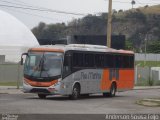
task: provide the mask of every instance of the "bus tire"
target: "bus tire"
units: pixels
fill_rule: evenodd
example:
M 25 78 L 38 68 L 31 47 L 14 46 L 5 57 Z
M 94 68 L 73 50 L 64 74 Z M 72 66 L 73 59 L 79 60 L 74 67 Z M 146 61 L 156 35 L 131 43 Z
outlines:
M 45 99 L 47 95 L 43 94 L 38 94 L 38 97 L 41 99 Z
M 116 93 L 116 88 L 117 90 L 116 83 L 112 83 L 109 94 L 110 97 L 115 97 Z
M 112 83 L 111 88 L 110 86 L 110 91 L 102 94 L 104 95 L 102 96 L 107 97 L 115 97 L 116 93 L 116 88 L 117 90 L 116 83 Z
M 79 84 L 75 84 L 73 88 L 72 93 L 69 97 L 71 98 L 69 99 L 75 100 L 79 98 L 80 96 L 80 85 Z
M 82 97 L 89 97 L 89 94 L 81 94 Z
M 109 93 L 103 93 L 104 98 L 105 97 L 109 97 Z

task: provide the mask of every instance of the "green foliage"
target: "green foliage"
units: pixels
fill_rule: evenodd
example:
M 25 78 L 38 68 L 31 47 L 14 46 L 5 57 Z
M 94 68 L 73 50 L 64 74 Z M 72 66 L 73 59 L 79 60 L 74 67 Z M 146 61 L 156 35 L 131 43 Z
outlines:
M 154 84 L 154 80 L 151 79 L 151 77 L 149 77 L 148 82 L 149 86 L 153 86 Z
M 117 12 L 122 13 L 124 11 L 121 9 Z
M 159 53 L 160 51 L 159 49 L 158 51 L 159 45 L 159 43 L 152 44 L 151 41 L 156 40 L 156 41 L 160 40 L 160 23 L 159 14 L 153 14 L 154 12 L 151 14 L 145 14 L 148 13 L 144 11 L 150 10 L 150 8 L 153 10 L 154 7 L 150 7 L 147 6 L 146 10 L 143 6 L 143 10 L 142 8 L 134 9 L 126 11 L 120 10 L 117 12 L 118 11 L 114 11 L 112 17 L 112 23 L 113 27 L 112 32 L 114 34 L 118 34 L 120 33 L 126 35 L 127 40 L 126 43 L 126 49 L 131 50 L 137 50 L 134 52 L 140 52 L 141 48 L 144 52 L 144 41 L 146 36 L 150 31 L 150 37 L 146 40 L 148 41 L 147 52 Z M 36 27 L 32 29 L 33 34 L 39 39 L 46 39 L 44 40 L 49 43 L 52 42 L 47 40 L 47 39 L 56 40 L 58 40 L 67 36 L 68 35 L 106 35 L 107 31 L 107 22 L 108 16 L 107 18 L 108 13 L 101 13 L 103 14 L 95 15 L 88 15 L 80 19 L 75 19 L 69 22 L 67 25 L 63 23 L 51 24 L 48 25 L 42 22 Z M 159 7 L 160 6 L 155 6 L 157 11 Z M 124 31 L 123 28 L 127 28 Z
M 150 86 L 149 83 L 149 81 L 144 79 L 138 79 L 136 86 Z
M 125 43 L 125 49 L 128 50 L 133 50 L 133 44 L 130 40 L 126 40 Z
M 146 23 L 146 19 L 147 19 L 145 14 L 143 13 L 138 9 L 136 10 L 138 11 L 135 11 L 131 12 L 133 11 L 128 12 L 126 16 L 125 17 L 125 18 L 129 18 L 137 21 L 142 23 Z
M 132 0 L 131 3 L 133 5 L 137 4 L 136 3 L 135 0 Z
M 65 31 L 66 27 L 64 23 L 51 24 L 47 25 L 45 23 L 41 23 L 37 26 L 39 27 L 32 28 L 34 29 L 32 31 L 34 35 L 38 38 L 45 38 L 50 39 L 62 37 L 64 36 L 64 32 L 62 31 Z
M 107 18 L 106 14 L 103 13 L 102 15 L 98 16 L 92 15 L 88 15 L 83 18 L 78 20 L 74 20 L 70 22 L 69 23 L 68 34 L 72 34 L 87 35 L 85 34 L 89 35 L 93 35 L 106 34 Z
M 52 42 L 48 40 L 57 40 L 66 36 L 65 29 L 66 31 L 66 25 L 63 23 L 52 24 L 46 25 L 46 24 L 41 22 L 38 26 L 32 29 L 33 34 L 34 34 L 39 41 L 40 43 L 40 40 L 44 40 L 48 43 L 50 43 Z
M 155 41 L 153 42 L 148 45 L 147 46 L 147 53 L 160 53 L 160 41 Z
M 17 82 L 0 82 L 0 86 L 17 86 Z
M 142 61 L 136 61 L 135 64 L 141 67 L 146 67 L 144 66 L 151 67 L 160 67 L 160 61 L 144 61 L 146 62 Z M 144 65 L 144 63 L 145 63 L 145 64 Z

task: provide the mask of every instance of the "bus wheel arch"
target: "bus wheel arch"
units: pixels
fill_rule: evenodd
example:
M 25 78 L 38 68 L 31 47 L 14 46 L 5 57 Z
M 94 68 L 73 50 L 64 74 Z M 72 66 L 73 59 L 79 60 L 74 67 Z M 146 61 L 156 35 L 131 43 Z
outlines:
M 81 87 L 79 82 L 76 82 L 73 84 L 72 91 L 71 95 L 69 95 L 70 99 L 75 100 L 79 98 L 80 97 Z

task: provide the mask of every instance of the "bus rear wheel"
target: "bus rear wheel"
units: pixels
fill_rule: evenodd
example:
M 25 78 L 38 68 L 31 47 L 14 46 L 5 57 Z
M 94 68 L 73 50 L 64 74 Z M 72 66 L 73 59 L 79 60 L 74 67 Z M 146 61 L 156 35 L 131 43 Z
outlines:
M 116 93 L 116 84 L 114 83 L 112 83 L 110 90 L 108 93 L 103 93 L 103 96 L 106 97 L 115 97 Z
M 109 94 L 110 97 L 115 97 L 116 93 L 116 84 L 114 83 L 112 83 Z
M 38 97 L 41 99 L 45 99 L 47 95 L 43 94 L 38 94 Z
M 72 93 L 69 97 L 71 98 L 69 99 L 75 100 L 79 98 L 80 96 L 80 86 L 77 84 L 75 84 L 73 88 Z

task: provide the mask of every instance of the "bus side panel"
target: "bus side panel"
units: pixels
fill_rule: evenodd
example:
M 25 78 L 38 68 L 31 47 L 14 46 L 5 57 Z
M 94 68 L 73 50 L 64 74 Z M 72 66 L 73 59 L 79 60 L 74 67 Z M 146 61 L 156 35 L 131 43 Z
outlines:
M 61 83 L 62 83 L 62 85 L 66 86 L 62 89 L 61 87 L 61 94 L 66 95 L 68 95 L 72 93 L 72 86 L 74 82 L 73 77 L 74 79 L 74 74 L 72 74 L 68 76 L 64 79 L 63 79 Z
M 112 83 L 114 80 L 117 84 L 117 89 L 118 91 L 122 91 L 126 90 L 133 89 L 134 85 L 134 69 L 129 69 L 123 70 L 125 69 L 119 69 L 118 72 L 119 72 L 118 79 L 117 79 L 114 77 L 109 76 L 111 75 L 110 72 L 111 69 L 105 69 L 103 70 L 102 79 L 100 84 L 100 88 L 102 92 L 104 92 L 109 91 Z
M 103 70 L 99 69 L 86 69 L 78 71 L 77 71 L 68 76 L 62 80 L 62 84 L 64 84 L 66 86 L 64 90 L 62 91 L 65 91 L 65 94 L 71 94 L 72 92 L 73 85 L 77 82 L 80 84 L 81 90 L 81 94 L 92 93 L 97 93 L 101 92 L 101 89 L 100 88 L 102 76 Z
M 128 69 L 124 70 L 123 69 L 119 70 L 119 80 L 117 82 L 117 87 L 120 91 L 121 90 L 133 89 L 134 85 L 134 69 Z
M 73 87 L 75 83 L 79 83 L 81 88 L 81 93 L 85 93 L 87 91 L 86 88 L 88 81 L 85 81 L 81 79 L 82 77 L 81 76 L 81 72 L 83 71 L 79 71 L 75 72 L 70 75 L 66 77 L 62 80 L 62 85 L 63 83 L 66 87 L 64 89 L 62 94 L 66 94 L 67 95 L 72 94 Z
M 103 71 L 101 83 L 100 85 L 101 91 L 105 91 L 110 89 L 111 83 L 111 81 L 109 79 L 109 69 L 104 69 Z

